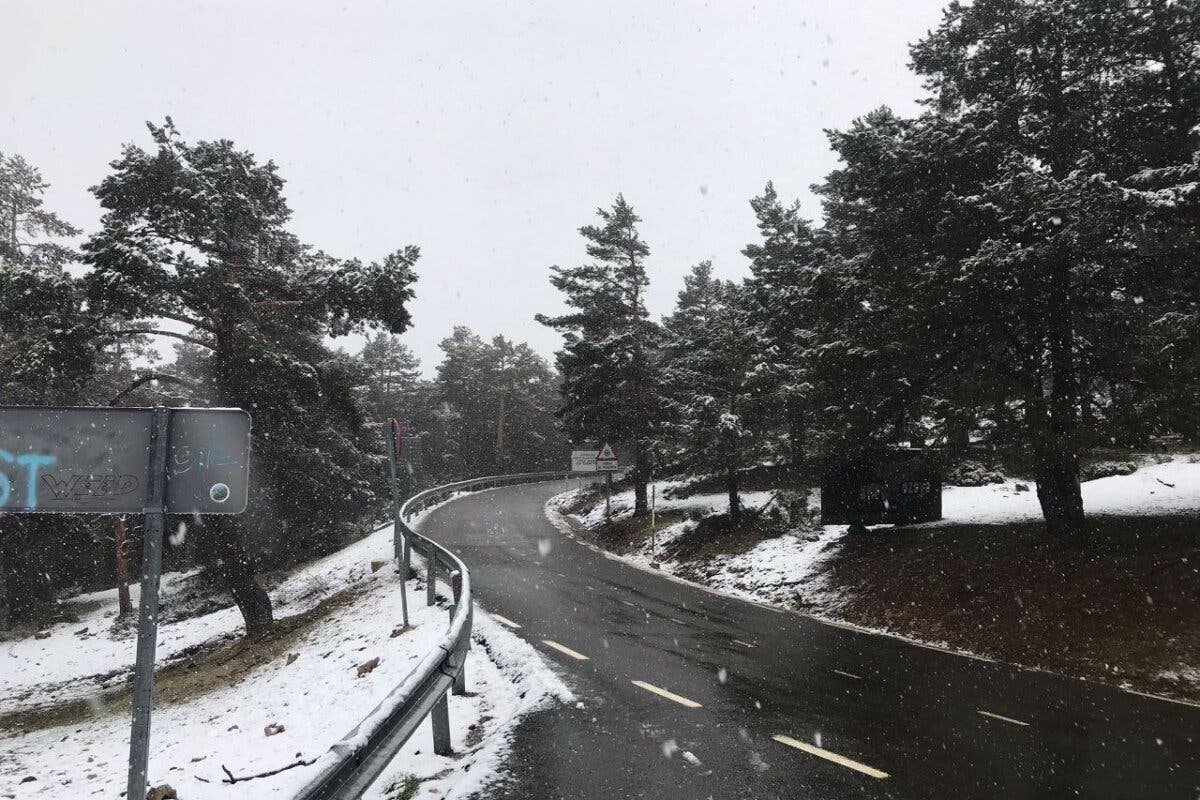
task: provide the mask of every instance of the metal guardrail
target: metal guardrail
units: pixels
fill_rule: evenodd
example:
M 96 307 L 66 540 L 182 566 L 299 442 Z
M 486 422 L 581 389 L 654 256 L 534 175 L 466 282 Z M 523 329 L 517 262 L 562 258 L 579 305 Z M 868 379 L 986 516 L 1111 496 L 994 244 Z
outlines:
M 456 494 L 512 485 L 559 480 L 581 474 L 561 471 L 491 476 L 442 485 L 414 495 L 401 507 L 396 552 L 402 575 L 410 575 L 410 551 L 415 551 L 426 560 L 427 605 L 433 605 L 436 599 L 436 580 L 440 573 L 450 585 L 455 602 L 450 606 L 450 624 L 444 637 L 360 724 L 334 745 L 321 761 L 322 765 L 316 777 L 296 796 L 296 800 L 357 800 L 376 779 L 427 716 L 431 716 L 435 752 L 443 755 L 451 753 L 447 692 L 465 693 L 465 658 L 470 645 L 473 614 L 469 572 L 464 563 L 447 548 L 411 529 L 405 522 L 416 513 Z

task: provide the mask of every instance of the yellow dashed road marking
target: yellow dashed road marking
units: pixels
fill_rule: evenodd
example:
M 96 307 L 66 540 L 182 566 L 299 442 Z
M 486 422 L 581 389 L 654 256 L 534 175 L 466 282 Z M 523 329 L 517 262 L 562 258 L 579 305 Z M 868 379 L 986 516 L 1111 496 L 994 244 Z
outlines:
M 514 621 L 498 614 L 492 613 L 492 617 L 506 626 L 513 629 L 520 629 L 522 626 Z
M 645 690 L 680 704 L 689 708 L 700 708 L 701 704 L 682 696 L 640 680 L 632 680 L 631 683 Z
M 548 639 L 542 639 L 544 644 L 568 656 L 577 660 L 588 660 L 588 657 L 578 652 L 556 642 Z
M 887 773 L 827 750 L 784 735 L 774 735 L 772 739 L 783 744 L 819 757 L 840 765 L 860 772 L 876 779 L 883 779 L 889 777 Z

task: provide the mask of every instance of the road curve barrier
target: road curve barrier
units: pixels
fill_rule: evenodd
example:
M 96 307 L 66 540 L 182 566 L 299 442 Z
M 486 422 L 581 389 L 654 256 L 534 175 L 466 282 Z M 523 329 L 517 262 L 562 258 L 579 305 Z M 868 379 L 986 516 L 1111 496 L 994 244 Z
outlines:
M 583 473 L 560 471 L 490 476 L 443 485 L 416 494 L 401 506 L 396 550 L 402 575 L 409 576 L 409 552 L 416 551 L 426 563 L 427 604 L 434 605 L 436 580 L 440 578 L 449 584 L 454 600 L 449 610 L 450 622 L 445 636 L 363 721 L 330 748 L 313 780 L 296 795 L 296 800 L 357 800 L 382 772 L 427 716 L 431 716 L 434 752 L 443 755 L 451 753 L 447 692 L 465 692 L 465 659 L 470 645 L 473 613 L 469 571 L 459 557 L 441 545 L 410 528 L 407 522 L 414 514 L 459 494 L 512 485 L 584 477 Z

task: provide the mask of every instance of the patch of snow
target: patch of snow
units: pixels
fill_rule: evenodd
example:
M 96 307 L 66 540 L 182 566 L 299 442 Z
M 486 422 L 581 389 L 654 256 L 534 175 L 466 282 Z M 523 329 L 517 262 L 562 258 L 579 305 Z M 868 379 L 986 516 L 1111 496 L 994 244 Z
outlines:
M 1084 482 L 1081 488 L 1086 513 L 1102 515 L 1162 515 L 1200 512 L 1200 463 L 1187 456 L 1175 456 L 1168 462 L 1146 466 L 1128 475 L 1117 475 Z M 1003 483 L 974 487 L 945 487 L 942 498 L 944 520 L 924 525 L 931 526 L 971 523 L 992 524 L 1042 520 L 1042 513 L 1037 498 L 1035 485 L 1029 481 L 1007 480 Z M 1018 491 L 1018 485 L 1026 486 L 1026 490 Z
M 657 487 L 655 506 L 657 512 L 680 511 L 692 513 L 697 516 L 724 513 L 728 510 L 728 497 L 727 493 L 697 494 L 681 498 L 670 498 L 663 496 L 668 492 L 682 485 L 682 481 L 667 480 L 655 482 Z M 615 521 L 632 516 L 635 500 L 633 488 L 612 494 L 612 516 Z M 773 495 L 773 491 L 750 491 L 741 493 L 741 499 L 744 507 L 753 508 L 763 506 Z M 605 521 L 605 505 L 602 501 L 578 519 L 591 529 Z M 566 493 L 573 499 L 575 492 Z
M 372 572 L 371 561 L 391 559 L 392 534 L 390 525 L 336 553 L 298 569 L 272 593 L 277 608 L 296 615 L 340 591 L 355 591 L 354 599 L 313 623 L 277 658 L 230 678 L 227 684 L 154 711 L 150 785 L 169 783 L 187 800 L 292 797 L 320 769 L 318 765 L 296 767 L 266 778 L 226 785 L 223 767 L 240 776 L 276 769 L 300 760 L 317 760 L 370 713 L 443 638 L 448 622 L 446 608 L 425 605 L 417 579 L 407 582 L 411 628 L 393 637 L 400 623 L 400 579 L 392 565 Z M 423 782 L 417 797 L 464 796 L 483 786 L 506 750 L 512 727 L 527 713 L 574 697 L 534 649 L 476 608 L 473 643 L 466 665 L 469 696 L 448 698 L 454 758 L 432 755 L 430 723 L 425 721 L 367 796 L 382 797 L 391 780 L 412 774 Z M 125 789 L 129 717 L 120 703 L 106 709 L 96 700 L 93 717 L 84 722 L 24 732 L 6 732 L 0 751 L 0 782 L 14 798 L 117 796 Z M 123 681 L 123 673 L 106 681 L 95 680 L 107 670 L 124 670 L 133 659 L 134 633 L 110 638 L 106 633 L 83 640 L 72 634 L 88 621 L 52 628 L 50 639 L 7 642 L 1 681 L 4 711 L 80 696 L 95 699 L 98 685 Z M 188 646 L 239 631 L 241 618 L 234 607 L 160 627 L 159 660 Z M 115 591 L 81 599 L 100 601 L 91 618 L 104 624 L 115 605 Z M 167 599 L 188 574 L 164 575 L 163 592 Z M 379 657 L 378 666 L 360 676 L 358 666 Z

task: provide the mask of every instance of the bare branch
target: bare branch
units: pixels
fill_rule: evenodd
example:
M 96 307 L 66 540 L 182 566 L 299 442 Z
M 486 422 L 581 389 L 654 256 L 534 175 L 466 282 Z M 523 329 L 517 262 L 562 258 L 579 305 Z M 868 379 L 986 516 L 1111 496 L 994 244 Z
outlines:
M 316 762 L 319 758 L 315 757 L 309 760 L 305 760 L 299 759 L 294 762 L 280 768 L 256 774 L 243 776 L 234 776 L 226 766 L 222 764 L 221 768 L 228 777 L 222 780 L 222 783 L 231 784 L 244 781 L 273 776 L 289 769 L 302 766 L 310 766 Z
M 109 406 L 115 406 L 124 398 L 141 386 L 153 381 L 158 381 L 168 383 L 173 383 L 178 385 L 195 386 L 195 382 L 188 379 L 164 373 L 149 373 L 138 378 L 111 399 L 108 403 Z
M 132 329 L 122 329 L 111 332 L 115 336 L 152 335 L 164 336 L 182 340 L 191 343 L 209 350 L 216 350 L 215 346 L 211 343 L 195 337 L 175 332 L 149 328 L 134 328 Z

